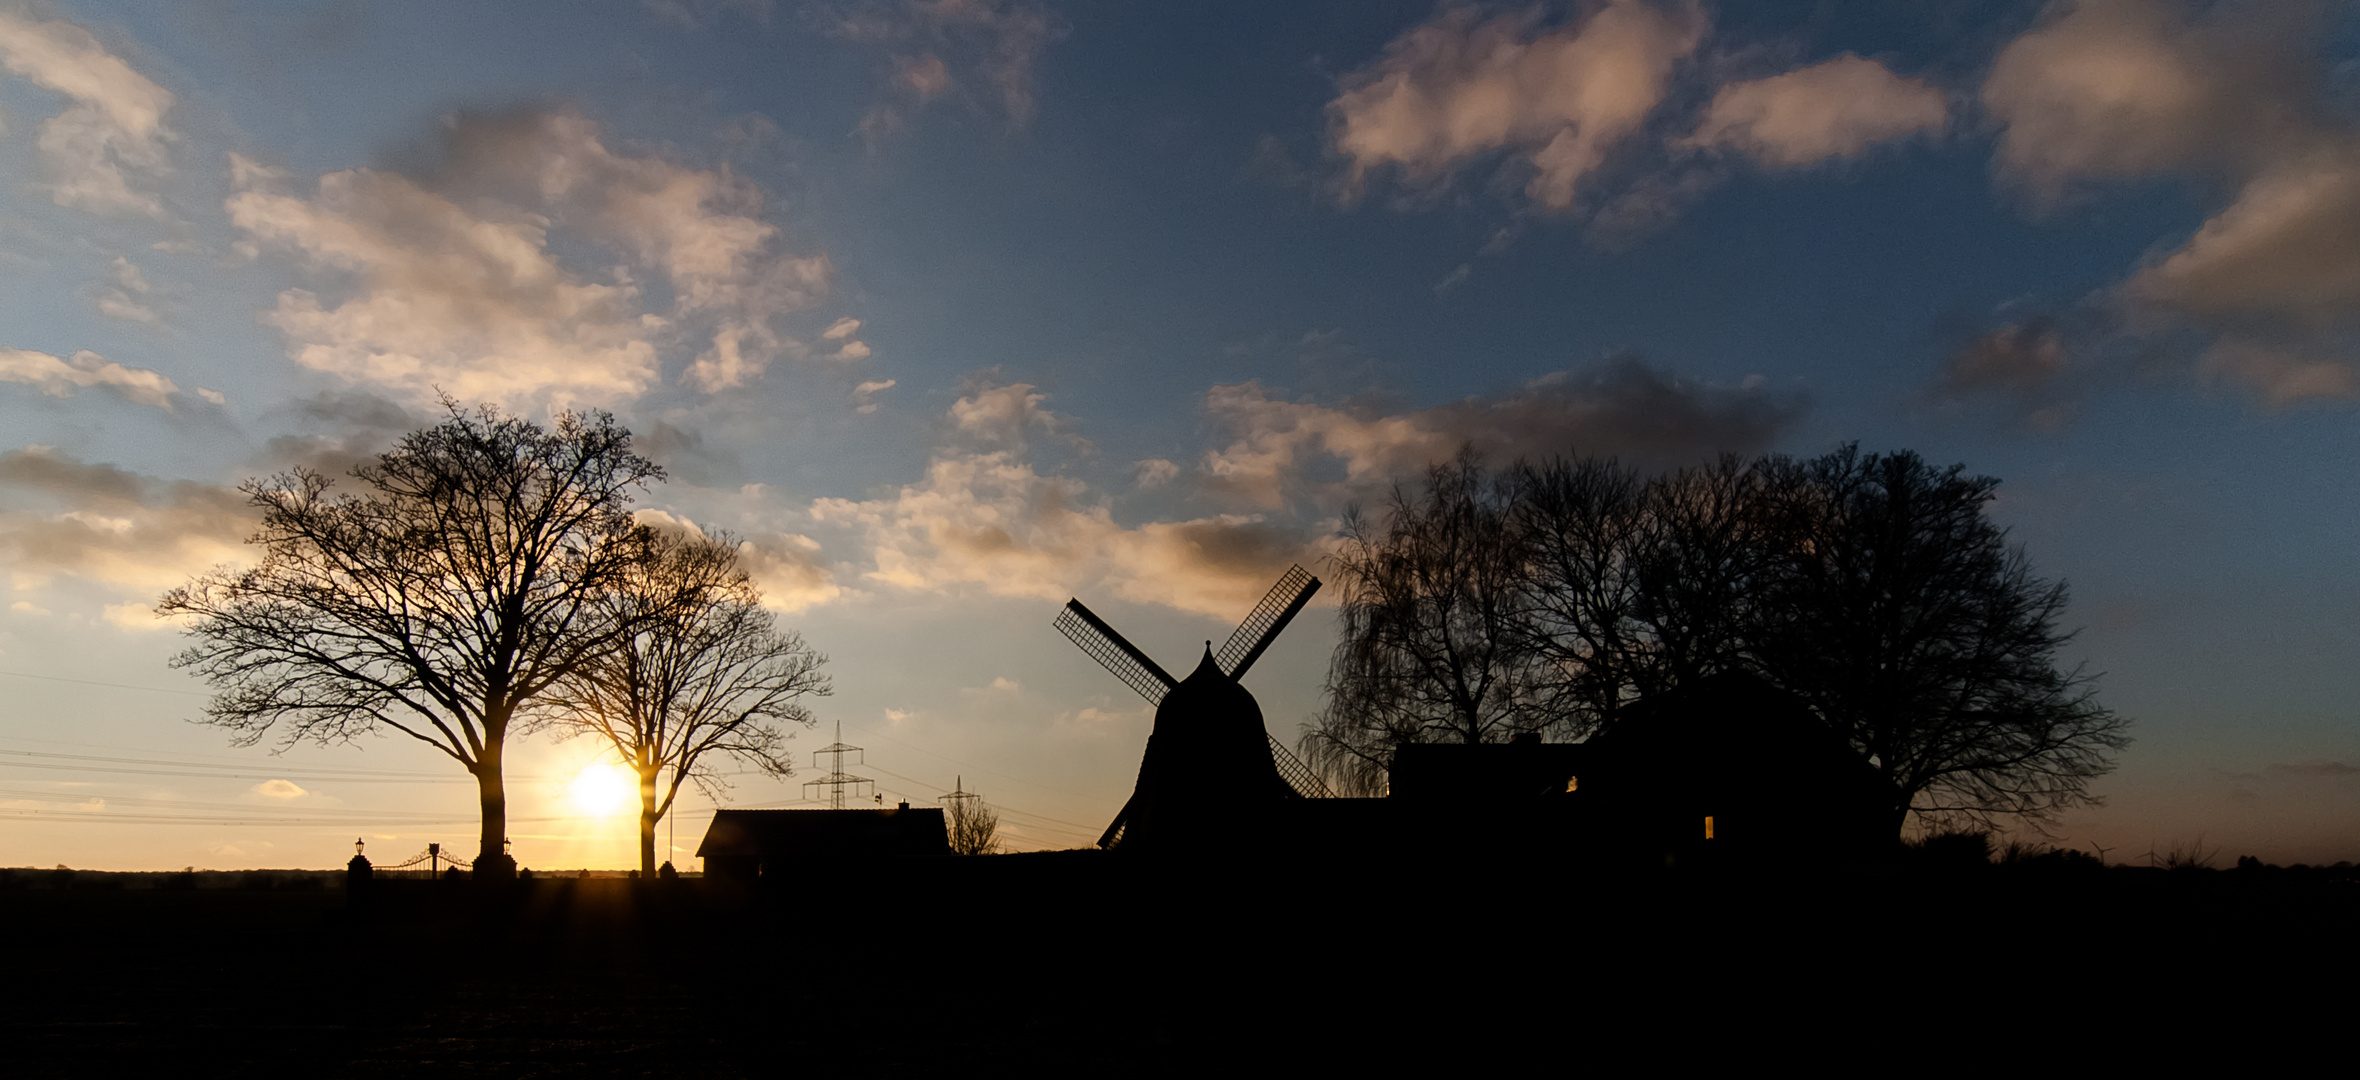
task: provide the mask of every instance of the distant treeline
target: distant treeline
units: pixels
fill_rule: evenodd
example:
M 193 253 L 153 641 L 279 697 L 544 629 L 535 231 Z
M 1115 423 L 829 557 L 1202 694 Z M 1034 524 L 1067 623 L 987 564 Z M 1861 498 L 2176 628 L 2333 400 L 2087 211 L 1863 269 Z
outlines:
M 348 870 L 260 869 L 247 870 L 109 871 L 58 868 L 0 868 L 0 891 L 50 890 L 105 891 L 143 890 L 162 891 L 219 890 L 302 892 L 344 889 Z M 527 876 L 554 880 L 589 878 L 636 878 L 634 871 L 576 869 L 553 871 L 530 871 Z M 424 869 L 413 871 L 375 871 L 375 879 L 429 880 L 442 876 Z M 700 872 L 684 872 L 682 878 L 701 878 Z

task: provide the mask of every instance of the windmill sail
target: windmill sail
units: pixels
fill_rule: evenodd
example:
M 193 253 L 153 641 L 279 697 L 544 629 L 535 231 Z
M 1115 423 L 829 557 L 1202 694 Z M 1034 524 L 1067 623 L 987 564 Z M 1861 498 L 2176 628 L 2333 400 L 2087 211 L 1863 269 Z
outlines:
M 1333 793 L 1315 773 L 1280 743 L 1266 732 L 1274 764 L 1282 779 L 1302 798 L 1334 798 Z
M 1160 704 L 1165 695 L 1179 682 L 1085 607 L 1078 599 L 1072 599 L 1052 625 L 1152 704 Z
M 1319 589 L 1321 582 L 1297 565 L 1290 568 L 1257 605 L 1219 650 L 1216 660 L 1222 671 L 1233 679 L 1240 679 L 1268 646 Z

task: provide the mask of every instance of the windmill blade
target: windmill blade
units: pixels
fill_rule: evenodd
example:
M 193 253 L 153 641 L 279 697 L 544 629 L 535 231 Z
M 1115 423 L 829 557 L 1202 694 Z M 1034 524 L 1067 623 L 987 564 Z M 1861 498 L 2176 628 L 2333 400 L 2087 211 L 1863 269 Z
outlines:
M 1097 842 L 1097 846 L 1106 850 L 1113 850 L 1119 846 L 1125 834 L 1132 809 L 1138 798 L 1136 791 L 1118 813 L 1113 821 Z
M 1268 646 L 1317 591 L 1322 583 L 1297 565 L 1291 567 L 1256 606 L 1217 653 L 1216 660 L 1221 669 L 1233 679 L 1240 679 Z
M 1160 704 L 1165 694 L 1178 685 L 1178 681 L 1086 608 L 1078 599 L 1072 599 L 1052 625 L 1152 704 Z
M 1298 795 L 1304 798 L 1334 798 L 1333 793 L 1317 775 L 1273 737 L 1266 733 L 1274 765 L 1281 776 Z

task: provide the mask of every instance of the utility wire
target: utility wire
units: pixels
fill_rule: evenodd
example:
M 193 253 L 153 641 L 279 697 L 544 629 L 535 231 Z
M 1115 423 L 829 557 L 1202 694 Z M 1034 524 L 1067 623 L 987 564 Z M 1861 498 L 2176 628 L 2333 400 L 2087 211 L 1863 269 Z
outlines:
M 163 688 L 85 679 L 0 670 L 0 675 L 31 679 L 152 692 L 204 697 L 211 697 L 210 692 Z

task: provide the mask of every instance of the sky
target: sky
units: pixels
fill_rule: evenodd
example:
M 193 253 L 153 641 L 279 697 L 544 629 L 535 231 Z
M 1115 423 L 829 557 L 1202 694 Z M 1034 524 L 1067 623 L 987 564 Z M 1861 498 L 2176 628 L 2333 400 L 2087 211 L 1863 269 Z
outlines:
M 397 735 L 338 746 L 237 745 L 201 720 L 205 686 L 168 663 L 185 641 L 150 605 L 196 573 L 253 559 L 243 481 L 303 465 L 338 475 L 439 416 L 440 395 L 544 419 L 561 409 L 612 411 L 669 474 L 640 512 L 736 536 L 772 610 L 830 660 L 797 777 L 729 776 L 728 806 L 812 806 L 810 754 L 842 733 L 880 797 L 926 805 L 960 785 L 998 807 L 1012 848 L 1087 845 L 1128 796 L 1152 714 L 1049 625 L 1074 596 L 1173 669 L 1228 630 L 1291 562 L 1321 573 L 1342 516 L 1469 442 L 1492 460 L 1586 452 L 1662 470 L 1733 453 L 1911 450 L 2003 481 L 1991 511 L 2044 576 L 2069 583 L 2069 648 L 2137 740 L 2053 838 L 2125 862 L 2187 846 L 2286 863 L 2360 858 L 2360 210 L 2360 11 L 2296 0 L 1738 4 L 1659 0 L 1501 6 L 1377 2 L 1126 5 L 1013 0 L 663 0 L 547 5 L 202 2 L 0 4 L 0 865 L 127 869 L 340 865 L 357 835 L 380 865 L 474 837 L 473 782 L 446 757 Z M 525 867 L 631 866 L 633 834 L 596 746 L 538 735 L 511 750 L 511 838 Z M 1282 741 L 1319 708 L 1335 609 L 1315 605 L 1246 680 Z M 687 796 L 670 845 L 685 865 L 715 803 Z

